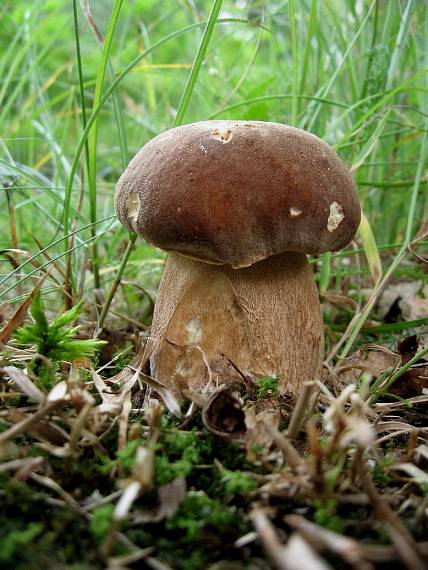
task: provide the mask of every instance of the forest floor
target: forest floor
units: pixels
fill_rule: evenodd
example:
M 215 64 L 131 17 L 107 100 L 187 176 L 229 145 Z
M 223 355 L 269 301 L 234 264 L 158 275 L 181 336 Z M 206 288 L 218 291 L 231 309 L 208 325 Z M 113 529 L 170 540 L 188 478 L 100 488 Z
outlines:
M 91 322 L 87 314 L 77 341 L 69 325 L 82 307 L 54 318 L 48 315 L 37 293 L 13 312 L 5 305 L 6 324 L 0 333 L 4 345 L 0 366 L 0 392 L 3 403 L 0 413 L 1 549 L 2 568 L 42 568 L 82 570 L 100 568 L 209 569 L 378 568 L 425 568 L 428 560 L 428 501 L 427 448 L 428 365 L 418 344 L 426 338 L 426 318 L 413 318 L 426 307 L 424 266 L 418 259 L 412 264 L 420 279 L 398 281 L 387 287 L 376 307 L 379 320 L 366 323 L 359 348 L 333 366 L 330 358 L 342 336 L 349 298 L 337 292 L 324 295 L 326 341 L 330 351 L 321 380 L 305 383 L 298 398 L 278 394 L 277 378 L 243 379 L 210 393 L 187 393 L 179 402 L 167 388 L 158 387 L 148 374 L 147 333 L 137 335 L 133 327 L 104 329 L 101 336 L 108 344 L 96 347 L 79 344 L 84 336 L 90 340 Z M 391 347 L 391 333 L 400 339 Z M 23 348 L 33 338 L 36 347 Z M 31 311 L 32 324 L 23 324 Z M 64 355 L 75 355 L 69 364 Z

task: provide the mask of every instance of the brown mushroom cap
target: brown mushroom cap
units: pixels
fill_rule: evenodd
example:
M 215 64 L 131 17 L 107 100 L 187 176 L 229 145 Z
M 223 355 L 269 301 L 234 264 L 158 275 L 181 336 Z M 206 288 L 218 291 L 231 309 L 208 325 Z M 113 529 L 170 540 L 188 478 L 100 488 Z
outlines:
M 349 172 L 337 155 L 325 142 L 310 133 L 288 126 L 270 122 L 221 120 L 195 123 L 168 130 L 147 143 L 132 160 L 118 182 L 115 195 L 116 212 L 122 223 L 145 238 L 148 242 L 168 251 L 176 251 L 194 258 L 214 264 L 229 264 L 235 268 L 244 267 L 283 251 L 293 251 L 312 254 L 339 250 L 350 242 L 360 223 L 360 208 L 354 183 Z

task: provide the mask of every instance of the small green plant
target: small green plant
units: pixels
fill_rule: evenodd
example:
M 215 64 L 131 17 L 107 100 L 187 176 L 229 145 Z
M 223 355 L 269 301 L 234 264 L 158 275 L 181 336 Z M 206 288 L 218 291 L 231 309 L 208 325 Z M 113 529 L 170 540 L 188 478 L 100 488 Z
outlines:
M 258 380 L 257 399 L 262 399 L 269 395 L 275 396 L 279 394 L 278 387 L 279 379 L 278 375 L 273 377 L 263 377 Z
M 394 462 L 394 457 L 391 455 L 387 455 L 379 458 L 376 462 L 373 469 L 373 479 L 376 484 L 380 486 L 387 485 L 391 480 L 389 473 L 389 468 Z
M 218 500 L 209 498 L 203 491 L 189 491 L 186 498 L 175 515 L 165 523 L 168 530 L 179 530 L 181 533 L 181 541 L 191 543 L 199 539 L 200 533 L 204 526 L 209 526 L 216 529 L 219 532 L 224 532 L 233 528 L 239 528 L 240 522 L 240 518 L 234 508 L 224 505 Z
M 344 523 L 341 517 L 336 514 L 336 501 L 332 499 L 324 500 L 318 499 L 314 501 L 314 521 L 319 525 L 336 532 L 341 533 L 344 527 Z
M 41 299 L 40 291 L 36 291 L 30 310 L 34 322 L 20 327 L 15 333 L 14 337 L 20 345 L 35 345 L 37 353 L 45 356 L 53 362 L 72 361 L 85 357 L 92 358 L 96 352 L 106 341 L 91 339 L 77 339 L 76 334 L 80 326 L 68 327 L 78 316 L 82 308 L 83 300 L 71 309 L 57 316 L 50 325 Z
M 16 562 L 16 554 L 19 550 L 24 549 L 33 542 L 36 537 L 42 533 L 44 524 L 36 522 L 32 522 L 25 528 L 12 530 L 5 536 L 0 539 L 0 561 L 4 563 L 11 563 Z
M 171 433 L 163 433 L 159 441 L 155 446 L 156 453 L 155 458 L 155 485 L 164 485 L 179 477 L 187 477 L 192 471 L 195 465 L 200 461 L 202 451 L 207 445 L 202 438 L 198 437 L 196 430 L 186 431 L 173 430 Z M 107 474 L 114 466 L 121 466 L 125 471 L 126 475 L 130 474 L 135 463 L 137 448 L 142 445 L 147 445 L 146 439 L 137 439 L 128 441 L 124 449 L 117 453 L 116 459 L 105 459 L 99 467 L 100 472 Z
M 109 504 L 99 506 L 93 511 L 93 515 L 90 524 L 90 531 L 92 535 L 99 544 L 106 536 L 110 529 L 112 524 L 112 519 L 114 508 L 113 504 L 109 503 Z
M 226 493 L 232 495 L 236 494 L 240 494 L 244 495 L 252 491 L 257 487 L 257 482 L 252 475 L 239 470 L 233 471 L 223 468 L 222 473 L 222 480 Z

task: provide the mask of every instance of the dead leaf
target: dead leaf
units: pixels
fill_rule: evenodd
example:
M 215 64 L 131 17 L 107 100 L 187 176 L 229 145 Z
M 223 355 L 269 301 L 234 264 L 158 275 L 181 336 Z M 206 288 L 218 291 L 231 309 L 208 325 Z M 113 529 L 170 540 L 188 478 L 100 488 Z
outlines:
M 95 370 L 91 370 L 92 376 L 96 388 L 101 396 L 102 402 L 96 409 L 101 413 L 116 415 L 120 414 L 125 398 L 127 394 L 138 380 L 139 372 L 138 370 L 134 372 L 131 370 L 127 370 L 127 377 L 123 383 L 119 384 L 111 381 L 107 384 Z
M 253 405 L 244 409 L 246 430 L 244 437 L 245 445 L 247 450 L 247 454 L 251 454 L 253 446 L 256 444 L 268 452 L 274 441 L 274 437 L 271 430 L 268 429 L 267 425 L 268 425 L 277 430 L 278 428 L 281 417 L 280 411 L 271 409 L 256 413 L 256 407 Z
M 394 310 L 392 322 L 400 316 L 405 320 L 414 320 L 428 315 L 428 284 L 424 284 L 422 280 L 416 280 L 408 282 L 404 281 L 388 285 L 383 291 L 377 303 L 377 312 L 384 318 Z
M 428 362 L 422 358 L 418 364 L 410 368 L 389 387 L 388 391 L 403 398 L 407 398 L 421 395 L 424 389 L 428 389 Z M 397 348 L 400 358 L 400 365 L 402 366 L 411 360 L 415 355 L 418 349 L 418 338 L 415 334 L 397 342 Z
M 25 319 L 30 305 L 33 299 L 35 292 L 39 289 L 39 285 L 37 285 L 30 294 L 15 312 L 10 320 L 0 332 L 0 344 L 6 344 L 10 339 L 14 331 L 22 325 Z
M 419 367 L 411 368 L 404 374 L 400 377 L 388 388 L 388 392 L 399 396 L 402 398 L 406 399 L 410 397 L 415 397 L 423 394 L 424 390 L 428 389 L 428 365 Z
M 305 539 L 297 532 L 293 533 L 285 545 L 281 543 L 275 528 L 263 510 L 258 508 L 251 513 L 251 517 L 256 530 L 267 553 L 276 566 L 280 570 L 333 570 L 331 566 L 321 558 Z
M 337 554 L 345 561 L 357 570 L 369 570 L 374 567 L 363 559 L 359 543 L 354 539 L 329 530 L 309 521 L 300 515 L 293 514 L 285 517 L 284 519 L 287 524 L 294 529 L 298 530 L 311 545 L 318 550 L 328 550 Z
M 343 309 L 351 309 L 355 312 L 358 308 L 358 304 L 355 300 L 348 296 L 342 294 L 338 294 L 326 292 L 323 294 L 324 302 L 330 303 L 339 307 Z
M 175 397 L 172 392 L 168 387 L 152 377 L 140 371 L 141 378 L 145 384 L 146 383 L 149 386 L 159 395 L 170 412 L 174 414 L 177 418 L 181 418 L 181 410 L 179 402 Z
M 383 372 L 389 368 L 395 368 L 399 363 L 399 358 L 391 351 L 372 350 L 362 354 L 360 359 L 356 362 L 354 367 L 361 369 L 367 372 L 372 376 L 376 378 Z
M 23 424 L 26 425 L 25 432 L 30 434 L 37 439 L 56 445 L 62 445 L 68 441 L 68 437 L 67 433 L 55 424 L 42 419 L 33 420 L 38 412 L 32 414 L 28 414 L 21 412 L 17 409 L 9 408 L 7 418 L 11 422 L 17 427 Z M 8 433 L 4 431 L 2 435 L 3 435 Z
M 428 484 L 428 474 L 424 471 L 415 465 L 411 463 L 403 463 L 391 467 L 391 469 L 403 471 L 410 476 L 412 481 L 421 484 Z
M 47 397 L 47 402 L 60 402 L 69 399 L 68 388 L 67 382 L 64 380 L 59 382 L 52 388 Z
M 43 402 L 45 399 L 45 395 L 32 381 L 25 373 L 24 371 L 16 367 L 12 366 L 7 366 L 0 369 L 0 373 L 3 373 L 7 375 L 15 385 L 19 391 L 23 392 L 28 398 L 34 402 L 39 403 Z
M 222 437 L 229 439 L 242 439 L 246 431 L 245 416 L 239 396 L 239 392 L 236 389 L 236 384 L 223 385 L 214 391 L 205 403 L 202 412 L 202 417 L 204 425 L 212 432 Z
M 136 515 L 133 522 L 137 524 L 157 523 L 163 520 L 171 518 L 177 511 L 186 494 L 186 482 L 184 478 L 178 478 L 165 485 L 159 487 L 158 493 L 159 505 L 157 508 L 150 511 L 144 511 Z
M 418 340 L 417 335 L 411 335 L 401 340 L 397 341 L 397 350 L 401 358 L 400 364 L 403 365 L 407 363 L 416 354 L 418 347 Z

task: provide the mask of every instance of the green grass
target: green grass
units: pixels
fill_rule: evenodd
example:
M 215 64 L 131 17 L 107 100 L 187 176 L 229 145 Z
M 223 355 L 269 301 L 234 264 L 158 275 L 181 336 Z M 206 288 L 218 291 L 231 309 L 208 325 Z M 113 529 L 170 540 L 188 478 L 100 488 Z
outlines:
M 401 261 L 406 248 L 422 219 L 427 201 L 421 185 L 427 152 L 425 148 L 427 87 L 426 14 L 424 3 L 335 2 L 329 1 L 228 3 L 217 2 L 208 25 L 211 2 L 184 3 L 166 2 L 160 15 L 156 2 L 109 3 L 110 10 L 91 5 L 96 26 L 106 38 L 102 47 L 77 4 L 75 21 L 67 3 L 58 0 L 47 3 L 6 3 L 3 18 L 0 100 L 4 100 L 0 117 L 2 128 L 0 174 L 14 204 L 17 246 L 30 255 L 39 254 L 30 233 L 36 234 L 59 268 L 67 269 L 75 302 L 83 290 L 89 299 L 93 290 L 101 285 L 106 295 L 118 273 L 111 269 L 128 234 L 118 225 L 99 221 L 112 213 L 112 190 L 124 164 L 144 142 L 171 125 L 215 116 L 279 121 L 309 129 L 333 144 L 363 183 L 361 197 L 365 213 L 379 249 L 387 243 L 402 243 L 393 262 L 393 270 Z M 13 275 L 7 261 L 2 258 L 1 279 L 5 279 L 1 300 L 13 300 L 17 276 L 28 291 L 40 273 L 30 274 L 28 263 Z M 11 248 L 11 231 L 6 207 L 2 209 L 0 248 Z M 142 266 L 159 254 L 138 242 L 129 259 L 141 259 Z M 363 307 L 349 337 L 351 343 L 367 315 Z M 137 266 L 122 264 L 127 278 L 136 277 Z M 213 26 L 217 16 L 228 22 Z M 324 259 L 325 264 L 334 263 L 335 255 Z M 20 264 L 26 261 L 20 253 L 15 256 Z M 364 271 L 370 272 L 370 257 Z M 56 240 L 63 234 L 64 244 Z M 359 243 L 366 246 L 363 234 Z

